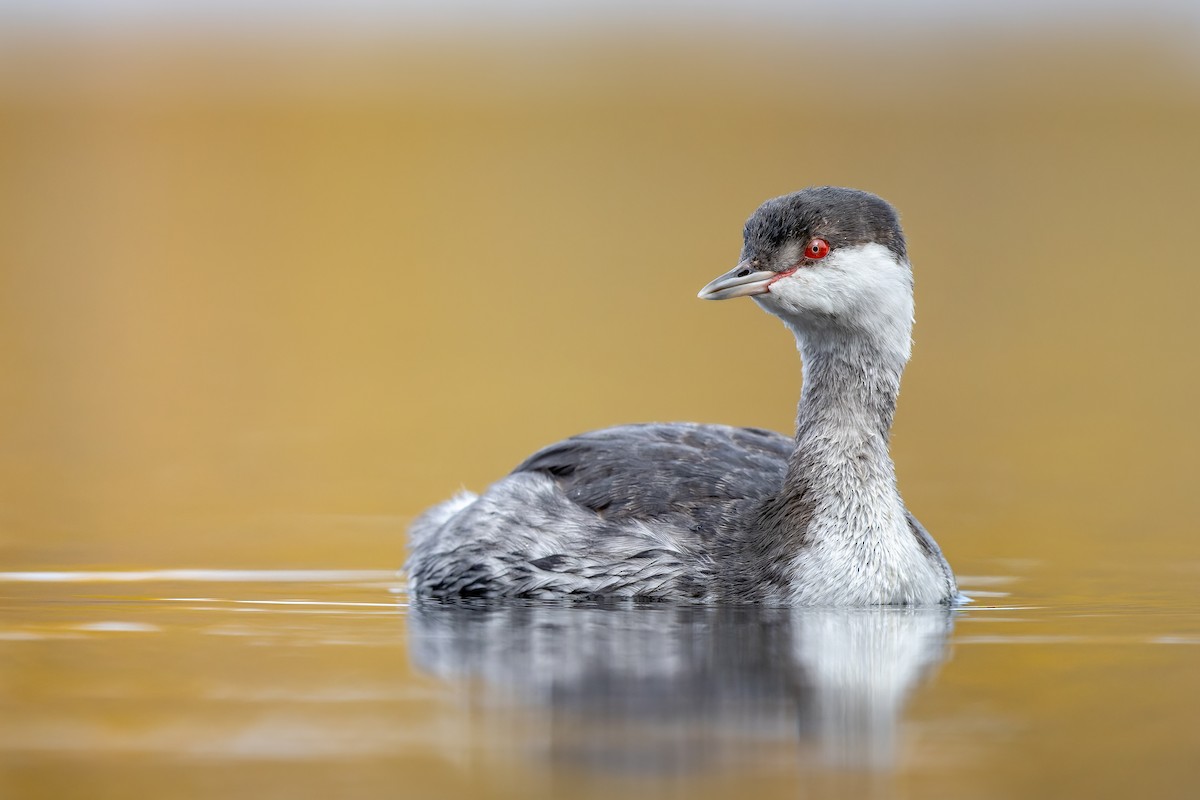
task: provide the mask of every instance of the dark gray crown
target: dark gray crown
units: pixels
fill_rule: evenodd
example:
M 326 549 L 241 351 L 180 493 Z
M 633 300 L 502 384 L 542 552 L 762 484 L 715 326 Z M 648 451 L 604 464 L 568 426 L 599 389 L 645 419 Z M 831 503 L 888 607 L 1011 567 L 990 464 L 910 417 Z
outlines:
M 857 190 L 837 187 L 813 187 L 769 200 L 762 204 L 747 221 L 744 228 L 743 258 L 762 258 L 765 262 L 789 242 L 797 241 L 802 244 L 814 237 L 824 238 L 834 248 L 874 243 L 885 246 L 901 259 L 907 259 L 905 241 L 897 213 L 891 205 L 876 195 Z

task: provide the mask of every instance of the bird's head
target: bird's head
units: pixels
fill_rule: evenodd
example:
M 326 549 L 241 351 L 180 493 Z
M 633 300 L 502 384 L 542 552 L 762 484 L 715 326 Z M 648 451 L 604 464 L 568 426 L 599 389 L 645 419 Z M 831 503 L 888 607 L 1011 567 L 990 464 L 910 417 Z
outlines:
M 751 295 L 761 307 L 782 319 L 803 343 L 819 338 L 841 340 L 847 337 L 867 337 L 907 359 L 913 314 L 912 275 L 897 213 L 887 202 L 872 194 L 846 188 L 816 187 L 766 201 L 745 223 L 742 256 L 736 268 L 712 281 L 700 291 L 699 298 L 717 300 Z

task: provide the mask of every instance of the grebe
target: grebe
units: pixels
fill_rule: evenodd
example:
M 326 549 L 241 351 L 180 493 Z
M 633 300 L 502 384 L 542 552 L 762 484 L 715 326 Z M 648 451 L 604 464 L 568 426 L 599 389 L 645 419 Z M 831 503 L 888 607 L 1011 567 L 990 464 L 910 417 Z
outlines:
M 913 318 L 912 274 L 897 213 L 881 197 L 851 189 L 818 186 L 767 201 L 746 221 L 740 263 L 701 289 L 700 298 L 715 300 L 752 296 L 760 307 L 780 318 L 794 334 L 804 367 L 795 439 L 760 429 L 689 423 L 625 425 L 574 436 L 535 453 L 480 495 L 465 492 L 425 512 L 410 526 L 407 568 L 412 596 L 444 598 L 570 598 L 829 606 L 924 605 L 954 602 L 959 597 L 952 572 L 934 540 L 906 508 L 899 493 L 888 445 L 902 371 L 910 355 Z

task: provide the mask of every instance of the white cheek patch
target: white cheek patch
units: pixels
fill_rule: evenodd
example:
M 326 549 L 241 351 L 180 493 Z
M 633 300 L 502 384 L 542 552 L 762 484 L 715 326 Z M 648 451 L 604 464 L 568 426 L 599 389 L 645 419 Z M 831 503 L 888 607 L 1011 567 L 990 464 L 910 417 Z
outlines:
M 869 303 L 875 305 L 881 304 L 892 309 L 911 300 L 911 272 L 909 266 L 883 245 L 867 244 L 837 251 L 813 268 L 813 285 L 827 295 L 839 298 L 842 311 L 854 311 L 854 306 Z
M 908 264 L 883 245 L 870 243 L 834 251 L 826 259 L 798 269 L 795 273 L 772 284 L 770 290 L 774 302 L 767 308 L 795 327 L 802 328 L 815 317 L 834 317 L 847 325 L 876 332 L 889 338 L 897 335 L 897 325 L 906 329 L 911 326 L 913 301 L 911 271 Z
M 805 286 L 796 286 L 798 296 L 793 301 L 797 310 L 815 312 L 825 316 L 835 315 L 842 304 L 841 299 L 835 287 L 827 285 L 829 281 L 813 281 L 809 282 L 813 285 L 805 291 Z

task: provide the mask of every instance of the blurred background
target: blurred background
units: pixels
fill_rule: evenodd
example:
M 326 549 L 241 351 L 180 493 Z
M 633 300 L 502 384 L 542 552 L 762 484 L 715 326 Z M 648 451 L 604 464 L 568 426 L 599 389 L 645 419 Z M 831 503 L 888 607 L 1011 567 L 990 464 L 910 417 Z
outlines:
M 790 335 L 750 303 L 702 304 L 695 291 L 736 262 L 742 221 L 762 200 L 812 184 L 838 184 L 876 191 L 901 209 L 917 277 L 918 327 L 893 442 L 903 493 L 960 571 L 994 572 L 997 559 L 1036 565 L 1033 592 L 1157 591 L 1171 574 L 1194 585 L 1197 559 L 1196 408 L 1197 187 L 1200 183 L 1200 13 L 1193 2 L 1015 2 L 996 8 L 946 2 L 750 3 L 517 2 L 34 2 L 3 0 L 0 14 L 0 560 L 9 570 L 66 566 L 399 567 L 408 519 L 463 486 L 479 490 L 537 447 L 581 430 L 640 420 L 698 420 L 791 429 L 801 374 Z

